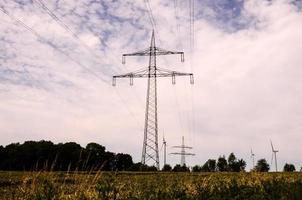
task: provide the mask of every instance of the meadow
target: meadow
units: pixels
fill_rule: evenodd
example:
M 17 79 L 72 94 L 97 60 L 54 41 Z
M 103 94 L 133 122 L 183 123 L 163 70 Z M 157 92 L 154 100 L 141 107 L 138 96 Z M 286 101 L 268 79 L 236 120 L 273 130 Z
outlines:
M 145 200 L 160 199 L 166 200 L 173 199 L 182 199 L 186 200 L 201 199 L 213 200 L 228 199 L 253 199 L 258 200 L 267 199 L 302 200 L 302 173 L 297 172 L 289 173 L 217 173 L 188 173 L 140 172 L 129 172 L 111 173 L 98 171 L 89 173 L 73 172 L 0 172 L 0 199 L 8 200 L 13 199 L 38 200 L 75 199 L 102 199 L 106 200 L 113 199 L 147 199 Z

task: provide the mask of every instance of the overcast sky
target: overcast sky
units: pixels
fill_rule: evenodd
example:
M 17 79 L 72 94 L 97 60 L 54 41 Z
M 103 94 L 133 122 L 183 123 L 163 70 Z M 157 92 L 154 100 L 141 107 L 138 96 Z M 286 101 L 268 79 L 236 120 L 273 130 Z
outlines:
M 167 56 L 158 58 L 158 67 L 185 72 L 194 72 L 195 84 L 191 86 L 187 77 L 177 78 L 175 86 L 168 77 L 159 80 L 158 96 L 159 122 L 159 142 L 164 132 L 168 145 L 168 153 L 174 152 L 171 146 L 180 144 L 183 135 L 187 145 L 192 146 L 196 157 L 186 158 L 189 165 L 202 164 L 209 158 L 217 159 L 221 155 L 227 155 L 232 152 L 237 156 L 247 161 L 249 169 L 251 167 L 250 148 L 255 152 L 256 159 L 265 158 L 270 162 L 271 158 L 270 138 L 279 151 L 278 156 L 279 170 L 287 162 L 295 164 L 297 169 L 301 167 L 302 137 L 302 4 L 301 0 L 227 0 L 194 0 L 194 30 L 192 34 L 193 24 L 190 25 L 189 1 L 149 0 L 155 23 L 156 44 L 162 48 L 172 50 L 183 50 L 185 54 L 185 63 L 181 63 L 179 56 Z M 127 58 L 126 66 L 121 64 L 121 54 L 144 49 L 149 46 L 152 28 L 146 0 L 1 0 L 0 6 L 0 145 L 29 140 L 50 140 L 56 143 L 74 141 L 84 146 L 91 141 L 106 146 L 107 150 L 131 154 L 136 162 L 140 161 L 142 148 L 146 87 L 146 80 L 140 79 L 134 81 L 134 86 L 129 86 L 129 80 L 118 80 L 116 88 L 111 86 L 112 75 L 121 74 L 148 66 L 148 58 Z M 168 155 L 168 162 L 172 164 L 179 163 L 180 157 Z M 194 46 L 189 46 L 194 34 Z M 47 10 L 54 14 L 53 19 Z M 162 150 L 160 156 L 162 161 Z

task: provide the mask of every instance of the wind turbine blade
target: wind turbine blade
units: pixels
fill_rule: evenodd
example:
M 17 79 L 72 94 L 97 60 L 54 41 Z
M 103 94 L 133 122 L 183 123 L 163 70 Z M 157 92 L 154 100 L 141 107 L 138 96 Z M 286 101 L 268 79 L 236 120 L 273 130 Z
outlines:
M 271 140 L 270 141 L 271 146 L 273 152 L 274 150 L 273 145 Z
M 272 153 L 271 161 L 271 165 L 272 167 L 273 157 L 274 157 L 274 153 Z
M 164 142 L 161 146 L 160 150 L 161 152 L 164 145 Z

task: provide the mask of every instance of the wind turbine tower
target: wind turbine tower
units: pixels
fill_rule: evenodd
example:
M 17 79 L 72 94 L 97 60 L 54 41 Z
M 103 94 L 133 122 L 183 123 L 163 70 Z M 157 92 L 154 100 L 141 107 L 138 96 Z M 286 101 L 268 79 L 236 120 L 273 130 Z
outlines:
M 276 173 L 278 171 L 277 164 L 277 153 L 280 151 L 275 149 L 274 148 L 272 141 L 270 140 L 271 147 L 272 149 L 272 153 L 271 164 L 271 166 L 274 159 L 275 161 L 275 167 Z
M 255 155 L 252 150 L 251 148 L 251 155 L 253 167 L 254 170 L 255 167 Z
M 125 57 L 130 56 L 149 56 L 149 66 L 146 68 L 120 75 L 113 76 L 113 80 L 112 85 L 115 86 L 117 78 L 130 78 L 130 85 L 133 85 L 133 78 L 147 78 L 148 81 L 146 103 L 145 117 L 144 132 L 144 138 L 143 143 L 141 163 L 144 164 L 149 164 L 155 166 L 159 169 L 159 161 L 158 138 L 158 126 L 157 87 L 157 79 L 160 77 L 172 77 L 172 84 L 175 84 L 175 76 L 190 76 L 190 83 L 193 84 L 194 83 L 193 74 L 180 72 L 159 68 L 157 65 L 157 57 L 165 55 L 179 54 L 181 57 L 181 61 L 184 62 L 184 52 L 176 51 L 171 51 L 156 47 L 155 42 L 155 38 L 154 31 L 153 29 L 150 46 L 143 50 L 133 53 L 123 54 L 122 59 L 122 63 L 125 64 Z
M 187 154 L 186 149 L 193 149 L 193 147 L 187 146 L 185 146 L 184 141 L 184 136 L 182 136 L 182 142 L 181 146 L 173 146 L 173 148 L 180 148 L 181 150 L 180 152 L 170 153 L 176 155 L 180 155 L 181 157 L 181 164 L 182 166 L 186 164 L 186 161 L 185 156 L 187 155 L 194 156 L 196 155 L 192 153 L 188 153 Z
M 164 167 L 166 164 L 166 149 L 167 143 L 163 134 L 163 144 L 162 144 L 164 148 Z

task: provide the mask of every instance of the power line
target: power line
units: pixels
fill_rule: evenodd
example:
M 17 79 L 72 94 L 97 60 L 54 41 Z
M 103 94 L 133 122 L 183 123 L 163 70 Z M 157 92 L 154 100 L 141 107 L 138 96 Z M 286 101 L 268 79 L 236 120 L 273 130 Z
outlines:
M 176 24 L 176 28 L 177 38 L 181 49 L 183 49 L 183 45 L 181 37 L 180 26 L 179 19 L 178 4 L 178 0 L 174 0 L 174 15 Z
M 55 45 L 51 43 L 37 32 L 35 30 L 28 26 L 22 21 L 16 18 L 10 14 L 9 13 L 7 10 L 0 6 L 0 11 L 2 12 L 9 17 L 9 18 L 17 23 L 29 31 L 42 41 L 47 41 L 50 46 L 55 50 L 66 56 L 69 59 L 83 68 L 88 72 L 95 76 L 95 77 L 108 84 L 108 82 L 86 66 L 82 64 L 76 60 L 72 58 L 69 54 L 63 51 L 56 47 L 55 46 Z M 126 106 L 129 113 L 134 119 L 136 121 L 138 120 L 135 118 L 133 113 L 129 107 L 119 93 L 115 90 L 117 95 L 120 99 L 122 103 Z
M 18 24 L 22 26 L 33 34 L 42 41 L 44 41 L 48 43 L 50 47 L 64 55 L 69 59 L 83 68 L 88 71 L 96 77 L 104 82 L 108 82 L 107 83 L 109 82 L 107 81 L 89 69 L 90 68 L 86 66 L 79 62 L 73 58 L 67 53 L 56 47 L 55 44 L 54 44 L 46 39 L 41 35 L 33 29 L 27 25 L 22 21 L 20 19 L 16 18 L 10 14 L 9 13 L 9 12 L 2 7 L 0 7 L 0 10 L 6 15 L 14 21 L 18 23 Z
M 195 13 L 194 14 L 195 7 L 194 9 L 195 5 L 195 0 L 189 0 L 189 14 L 190 30 L 190 48 L 191 54 L 194 50 L 195 40 L 195 24 L 194 26 L 195 22 L 194 22 L 195 20 L 195 15 L 194 17 Z
M 147 10 L 150 22 L 153 30 L 155 30 L 156 33 L 158 38 L 159 43 L 161 44 L 161 40 L 157 29 L 157 25 L 153 14 L 152 8 L 150 4 L 150 1 L 148 0 L 144 0 L 146 8 L 147 8 Z
M 73 36 L 73 38 L 79 42 L 83 47 L 96 57 L 100 59 L 100 60 L 104 60 L 105 57 L 102 57 L 95 53 L 95 51 L 90 48 L 92 47 L 90 47 L 84 42 L 82 40 L 69 26 L 65 23 L 52 11 L 45 5 L 42 0 L 34 0 L 48 15 L 62 27 Z M 103 38 L 98 37 L 103 45 L 107 46 L 105 42 L 101 39 Z

